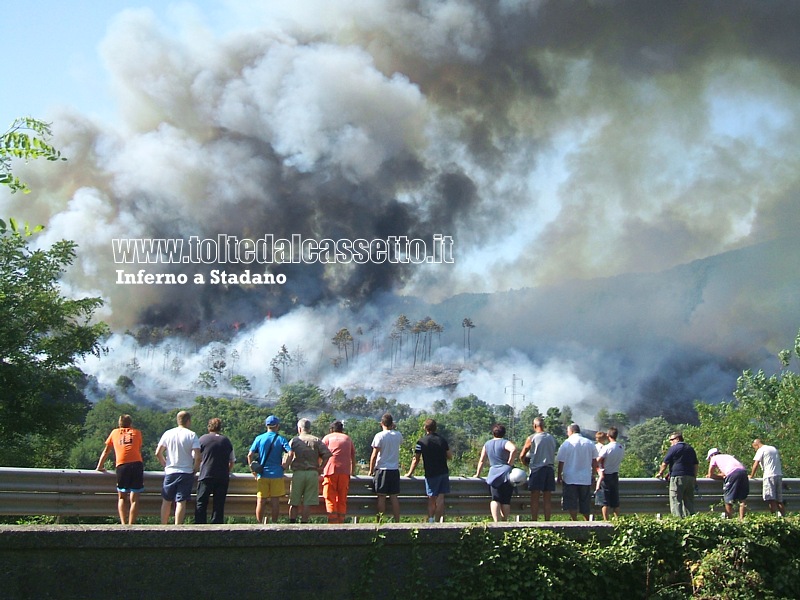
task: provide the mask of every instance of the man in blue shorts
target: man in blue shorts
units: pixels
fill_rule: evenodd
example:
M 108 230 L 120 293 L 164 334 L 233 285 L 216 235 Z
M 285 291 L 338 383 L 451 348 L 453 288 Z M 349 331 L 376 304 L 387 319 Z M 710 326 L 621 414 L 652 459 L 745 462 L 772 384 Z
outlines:
M 569 512 L 571 520 L 575 521 L 579 512 L 586 521 L 590 521 L 590 499 L 593 474 L 597 468 L 598 452 L 593 441 L 581 436 L 579 424 L 573 423 L 567 427 L 568 438 L 561 445 L 557 454 L 558 465 L 557 474 L 557 482 L 562 483 L 562 508 Z
M 551 520 L 551 496 L 556 487 L 555 478 L 555 459 L 557 448 L 557 442 L 553 436 L 545 431 L 545 423 L 543 417 L 536 417 L 533 421 L 534 434 L 528 437 L 522 449 L 521 459 L 524 464 L 530 467 L 530 474 L 528 482 L 531 503 L 530 507 L 532 520 L 537 522 L 541 495 L 545 522 Z
M 445 504 L 445 494 L 450 493 L 448 460 L 452 459 L 453 454 L 446 440 L 437 433 L 437 422 L 433 419 L 427 419 L 423 425 L 426 435 L 417 441 L 415 448 L 415 453 L 408 472 L 406 476 L 411 478 L 421 458 L 424 464 L 426 492 L 428 499 L 428 522 L 442 522 L 444 518 Z
M 165 469 L 165 475 L 162 490 L 161 523 L 167 525 L 173 503 L 175 507 L 175 525 L 184 523 L 187 502 L 190 498 L 194 482 L 194 475 L 198 472 L 201 459 L 201 451 L 199 439 L 195 433 L 189 429 L 191 422 L 191 415 L 186 411 L 179 411 L 176 417 L 178 426 L 167 431 L 162 435 L 156 450 L 156 457 Z

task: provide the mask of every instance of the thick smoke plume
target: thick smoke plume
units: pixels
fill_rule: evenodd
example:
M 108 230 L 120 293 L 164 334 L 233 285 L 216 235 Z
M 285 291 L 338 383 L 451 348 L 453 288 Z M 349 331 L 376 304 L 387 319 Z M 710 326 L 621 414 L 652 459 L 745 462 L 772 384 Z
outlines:
M 123 11 L 110 27 L 100 49 L 114 85 L 120 116 L 118 124 L 97 123 L 75 111 L 51 115 L 67 165 L 28 165 L 18 170 L 36 192 L 14 212 L 48 227 L 42 245 L 64 236 L 80 243 L 80 259 L 65 281 L 70 291 L 102 295 L 108 302 L 104 318 L 117 329 L 147 325 L 197 331 L 211 323 L 253 331 L 272 326 L 264 319 L 292 317 L 295 332 L 311 322 L 333 335 L 343 319 L 338 310 L 373 312 L 394 309 L 392 295 L 415 296 L 434 303 L 468 292 L 490 293 L 525 288 L 587 291 L 577 281 L 665 271 L 684 264 L 795 234 L 798 223 L 800 64 L 799 7 L 795 2 L 481 1 L 366 0 L 346 2 L 304 1 L 252 7 L 250 2 L 227 2 L 229 30 L 218 33 L 198 14 L 186 14 L 178 34 L 147 11 Z M 496 341 L 483 340 L 487 364 L 508 363 L 516 347 L 537 373 L 548 364 L 579 374 L 579 402 L 649 406 L 641 412 L 658 412 L 674 391 L 664 392 L 658 378 L 698 382 L 675 393 L 683 403 L 730 388 L 731 374 L 753 357 L 760 361 L 793 334 L 790 314 L 748 330 L 735 310 L 717 314 L 706 297 L 707 317 L 671 336 L 673 314 L 654 309 L 633 328 L 627 307 L 601 302 L 603 311 L 581 316 L 582 330 L 570 330 L 567 315 L 552 320 L 567 327 L 537 338 L 546 329 L 525 303 L 515 306 L 515 319 L 497 311 L 480 316 L 495 323 Z M 280 265 L 268 269 L 287 276 L 285 286 L 198 285 L 117 286 L 110 240 L 117 238 L 214 238 L 221 233 L 254 240 L 264 236 L 342 239 L 453 236 L 455 264 Z M 669 339 L 661 360 L 629 360 L 626 353 Z M 454 315 L 448 343 L 458 349 L 463 314 Z M 180 265 L 146 265 L 151 272 L 196 272 Z M 270 357 L 283 341 L 272 332 L 262 348 Z M 772 266 L 767 264 L 731 275 L 742 280 Z M 605 334 L 607 321 L 618 324 L 613 345 Z M 0 209 L 9 213 L 12 205 L 3 195 Z M 669 307 L 692 305 L 666 297 Z M 617 363 L 613 377 L 604 367 Z

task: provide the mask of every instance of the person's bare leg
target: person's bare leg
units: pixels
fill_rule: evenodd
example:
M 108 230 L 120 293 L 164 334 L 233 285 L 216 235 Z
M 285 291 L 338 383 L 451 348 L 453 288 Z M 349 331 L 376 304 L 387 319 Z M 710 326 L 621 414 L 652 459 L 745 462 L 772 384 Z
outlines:
M 281 501 L 279 497 L 270 497 L 271 511 L 271 515 L 273 525 L 278 522 L 280 506 L 279 502 Z
M 490 504 L 490 511 L 494 522 L 500 522 L 502 514 L 501 511 L 501 505 L 496 501 L 492 500 Z
M 169 518 L 171 514 L 172 510 L 172 502 L 162 499 L 161 511 L 160 512 L 161 524 L 169 524 Z
M 427 514 L 429 520 L 435 519 L 436 511 L 437 496 L 428 496 L 427 503 Z
M 186 512 L 187 501 L 175 502 L 175 524 L 183 524 L 185 520 Z
M 129 508 L 128 493 L 126 492 L 118 492 L 118 512 L 121 524 L 125 525 L 128 521 Z
M 310 506 L 307 505 L 303 505 L 301 513 L 302 515 L 302 522 L 305 523 L 309 523 L 310 521 Z
M 296 522 L 299 510 L 299 506 L 289 505 L 288 513 L 289 517 L 290 523 Z
M 396 523 L 400 523 L 400 512 L 399 495 L 391 495 L 390 499 L 394 521 Z
M 739 504 L 739 516 L 740 520 L 744 520 L 747 504 L 745 500 L 741 500 Z
M 381 519 L 386 513 L 386 494 L 377 494 L 377 508 L 378 518 Z
M 445 494 L 441 494 L 436 497 L 435 510 L 434 516 L 435 522 L 443 522 L 444 518 L 445 508 Z
M 543 512 L 545 521 L 550 521 L 552 509 L 551 494 L 553 494 L 549 491 L 545 491 L 542 493 L 543 505 Z
M 264 516 L 263 511 L 264 513 L 263 501 L 262 497 L 258 496 L 257 498 L 255 515 L 256 519 L 259 524 L 263 523 Z
M 135 523 L 137 519 L 139 507 L 138 506 L 139 496 L 139 492 L 130 492 L 130 502 L 128 520 L 128 524 L 131 525 Z
M 538 521 L 539 507 L 539 499 L 540 491 L 535 491 L 530 493 L 530 503 L 531 521 Z

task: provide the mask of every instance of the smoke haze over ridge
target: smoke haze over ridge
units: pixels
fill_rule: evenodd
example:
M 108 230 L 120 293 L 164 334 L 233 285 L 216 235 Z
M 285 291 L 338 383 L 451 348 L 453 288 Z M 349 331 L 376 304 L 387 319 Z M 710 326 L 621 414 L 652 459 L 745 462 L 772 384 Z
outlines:
M 120 122 L 102 124 L 72 109 L 50 115 L 66 165 L 20 165 L 18 173 L 35 191 L 22 202 L 0 191 L 0 212 L 47 224 L 41 245 L 66 237 L 79 243 L 78 263 L 65 280 L 68 290 L 107 299 L 105 318 L 117 330 L 142 324 L 194 327 L 214 321 L 258 326 L 267 315 L 289 319 L 293 332 L 327 328 L 329 339 L 342 324 L 339 310 L 383 311 L 393 295 L 414 296 L 434 305 L 460 293 L 494 293 L 523 288 L 585 290 L 576 281 L 656 274 L 702 259 L 796 234 L 799 210 L 800 7 L 791 2 L 297 1 L 290 5 L 253 8 L 249 2 L 221 2 L 232 25 L 216 32 L 200 11 L 184 8 L 177 29 L 146 10 L 123 11 L 111 24 L 100 51 L 113 83 Z M 220 232 L 250 238 L 299 234 L 308 238 L 454 237 L 455 265 L 296 265 L 272 269 L 287 276 L 287 285 L 273 286 L 117 286 L 110 239 L 216 237 Z M 695 349 L 716 359 L 727 382 L 749 357 L 761 360 L 787 333 L 788 316 L 765 323 L 751 356 L 734 310 L 675 342 L 674 378 L 693 373 Z M 486 361 L 564 366 L 573 333 L 562 329 L 563 343 L 538 343 L 528 340 L 538 330 L 525 322 L 529 299 L 516 305 L 517 319 L 489 310 L 482 320 L 472 314 L 457 315 L 451 343 L 458 346 L 461 317 L 472 317 L 481 327 L 494 314 L 512 332 L 509 356 L 500 343 L 488 344 Z M 585 389 L 583 398 L 609 403 L 642 394 L 640 384 L 628 391 L 597 383 L 599 367 L 573 369 Z M 582 318 L 580 357 L 606 351 L 599 332 L 608 312 Z M 623 310 L 613 317 L 634 349 L 655 335 L 642 325 L 628 327 Z M 649 381 L 652 375 L 622 361 L 617 378 Z M 670 332 L 670 312 L 652 311 L 653 330 Z M 780 269 L 781 261 L 747 269 L 741 276 Z M 151 270 L 198 271 L 185 265 L 141 265 Z M 729 362 L 718 349 L 733 345 L 737 356 Z M 755 304 L 763 290 L 747 288 Z M 283 343 L 273 329 L 269 347 Z

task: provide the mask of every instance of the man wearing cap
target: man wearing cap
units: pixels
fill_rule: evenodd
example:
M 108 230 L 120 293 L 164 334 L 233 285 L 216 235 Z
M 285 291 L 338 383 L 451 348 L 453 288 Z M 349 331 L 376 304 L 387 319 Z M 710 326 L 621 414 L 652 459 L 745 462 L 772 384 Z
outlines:
M 681 518 L 694 514 L 694 499 L 696 480 L 699 464 L 696 452 L 692 446 L 684 442 L 682 432 L 676 431 L 669 436 L 670 448 L 663 459 L 656 477 L 661 478 L 666 469 L 669 468 L 669 492 L 670 510 L 672 515 Z
M 747 471 L 743 464 L 731 455 L 722 453 L 716 448 L 711 448 L 707 455 L 709 466 L 707 477 L 723 481 L 723 496 L 726 518 L 731 518 L 733 514 L 733 502 L 739 501 L 739 518 L 743 521 L 746 510 L 746 499 L 749 494 L 749 480 Z
M 277 433 L 281 422 L 275 415 L 271 415 L 264 421 L 268 431 L 256 437 L 247 455 L 248 464 L 257 460 L 261 467 L 261 473 L 254 472 L 257 482 L 256 520 L 260 523 L 267 523 L 263 503 L 264 499 L 269 499 L 270 503 L 272 523 L 277 523 L 279 515 L 279 502 L 281 497 L 285 495 L 283 454 L 291 451 L 289 441 Z

